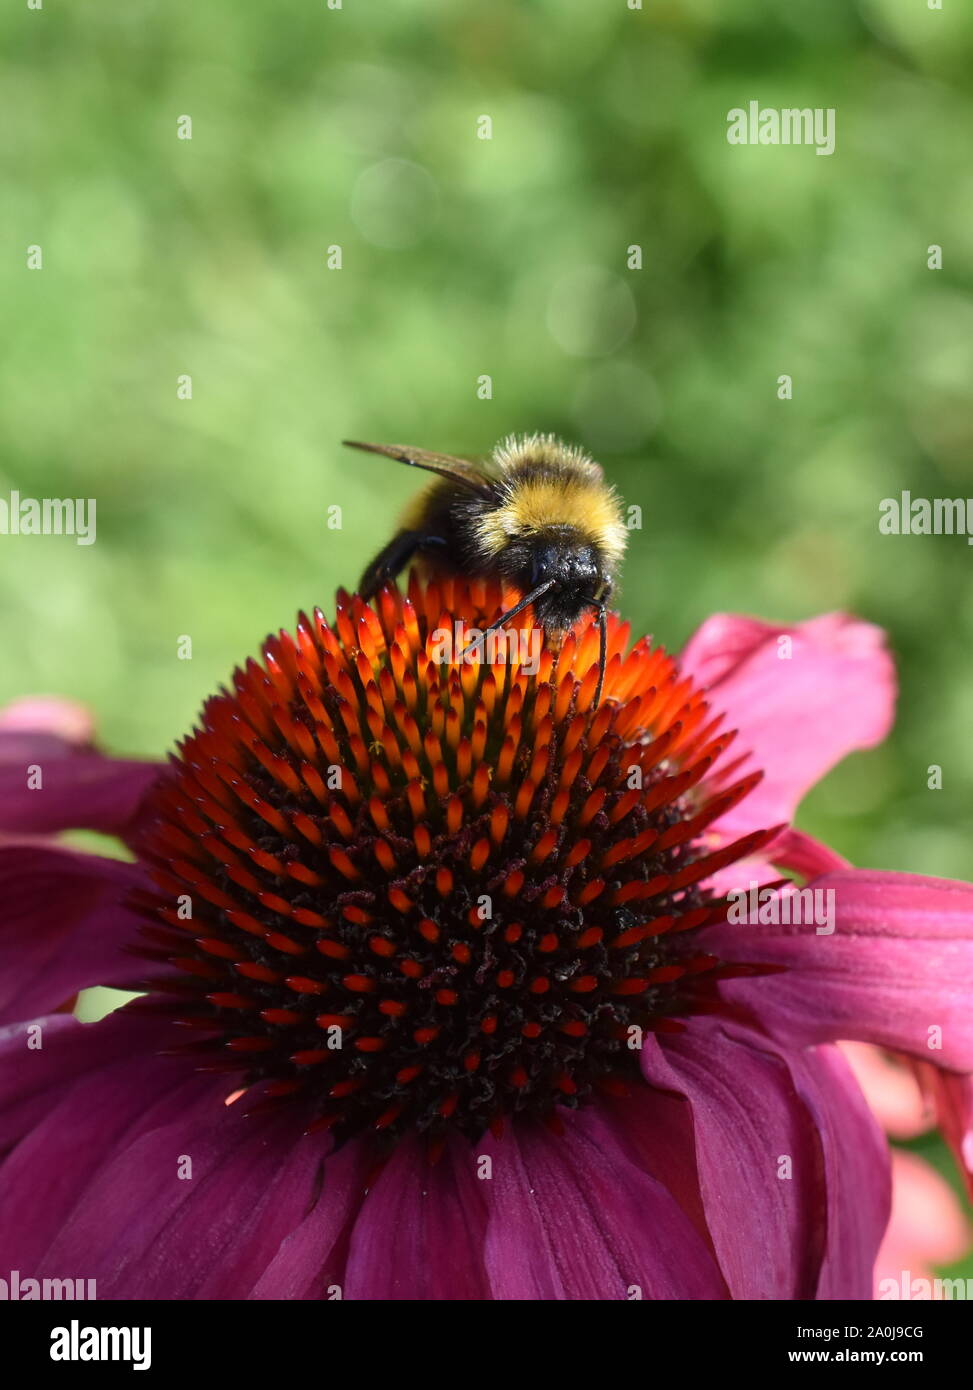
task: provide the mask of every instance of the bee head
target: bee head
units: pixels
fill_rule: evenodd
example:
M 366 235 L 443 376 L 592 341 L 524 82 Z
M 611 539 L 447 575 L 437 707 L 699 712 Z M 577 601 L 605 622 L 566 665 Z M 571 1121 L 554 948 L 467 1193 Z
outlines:
M 533 603 L 535 615 L 542 626 L 554 632 L 560 632 L 574 624 L 591 601 L 603 597 L 607 586 L 603 563 L 597 547 L 571 526 L 551 526 L 533 536 L 521 573 L 517 577 L 518 586 L 526 593 L 548 582 L 552 586 Z

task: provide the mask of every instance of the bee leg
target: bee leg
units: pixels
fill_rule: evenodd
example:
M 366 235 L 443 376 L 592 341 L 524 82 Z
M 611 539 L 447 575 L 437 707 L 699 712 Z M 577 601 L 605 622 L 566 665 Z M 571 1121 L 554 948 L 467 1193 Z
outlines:
M 607 661 L 607 608 L 605 602 L 592 601 L 592 605 L 596 608 L 598 616 L 599 634 L 599 674 L 591 710 L 596 710 L 600 703 L 603 691 Z
M 385 583 L 393 581 L 399 573 L 417 552 L 429 546 L 446 544 L 441 537 L 428 535 L 415 531 L 406 530 L 398 532 L 366 568 L 359 582 L 358 591 L 362 599 L 369 601 Z

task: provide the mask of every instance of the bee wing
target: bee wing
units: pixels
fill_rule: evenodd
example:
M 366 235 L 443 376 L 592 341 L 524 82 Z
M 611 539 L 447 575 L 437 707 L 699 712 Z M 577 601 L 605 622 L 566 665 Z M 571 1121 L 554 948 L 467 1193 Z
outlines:
M 407 465 L 430 471 L 453 480 L 476 491 L 481 491 L 491 482 L 490 476 L 480 467 L 466 460 L 455 457 L 405 445 L 390 445 L 344 440 L 343 445 L 389 457 Z

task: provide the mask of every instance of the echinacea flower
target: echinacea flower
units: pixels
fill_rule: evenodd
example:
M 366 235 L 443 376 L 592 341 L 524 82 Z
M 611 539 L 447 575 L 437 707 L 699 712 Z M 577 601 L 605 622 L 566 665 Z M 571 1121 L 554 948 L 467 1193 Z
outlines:
M 604 698 L 595 709 L 598 636 L 584 623 L 530 673 L 516 661 L 434 660 L 437 634 L 460 618 L 482 629 L 501 609 L 502 594 L 486 586 L 411 581 L 408 598 L 385 589 L 371 607 L 341 595 L 333 626 L 319 612 L 274 639 L 210 701 L 166 768 L 104 759 L 69 732 L 0 732 L 0 815 L 7 1079 L 0 1093 L 0 1247 L 21 1275 L 95 1277 L 100 1298 L 604 1299 L 870 1298 L 873 1263 L 888 1219 L 888 1146 L 834 1040 L 869 1039 L 967 1074 L 973 1067 L 973 887 L 949 882 L 850 870 L 836 854 L 786 826 L 804 792 L 848 751 L 877 743 L 889 726 L 894 678 L 878 632 L 840 615 L 785 630 L 742 619 L 711 619 L 677 662 L 611 618 Z M 729 920 L 727 891 L 758 883 L 765 906 L 793 895 L 792 877 L 835 895 L 832 935 L 769 910 L 743 925 Z M 80 1024 L 63 1007 L 96 983 L 138 989 L 141 997 L 96 1024 Z M 79 825 L 119 835 L 136 853 L 130 864 L 64 848 L 50 836 Z

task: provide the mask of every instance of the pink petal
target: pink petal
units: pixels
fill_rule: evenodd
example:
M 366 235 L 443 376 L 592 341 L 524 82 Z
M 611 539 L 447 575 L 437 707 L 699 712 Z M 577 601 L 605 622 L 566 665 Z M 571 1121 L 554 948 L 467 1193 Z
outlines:
M 161 763 L 111 759 L 88 747 L 80 747 L 62 734 L 47 730 L 0 728 L 0 833 L 24 836 L 56 833 L 63 830 L 79 828 L 126 836 L 135 824 L 143 797 L 162 771 Z
M 62 1031 L 53 1042 L 57 1052 L 66 1041 L 83 1053 L 91 1046 L 101 1062 L 79 1074 L 71 1058 L 59 1084 L 45 1061 L 47 1109 L 5 1160 L 0 1178 L 0 1246 L 23 1276 L 75 1269 L 96 1280 L 98 1298 L 246 1298 L 288 1237 L 320 1198 L 321 1140 L 303 1138 L 296 1113 L 288 1109 L 273 1117 L 248 1115 L 223 1103 L 229 1083 L 188 1070 L 184 1059 L 153 1055 L 153 1049 L 169 1038 L 168 1026 L 133 1018 L 123 1009 L 99 1023 Z M 114 1041 L 114 1057 L 104 1056 L 104 1038 Z M 180 1177 L 180 1166 L 191 1160 L 191 1177 Z
M 944 1179 L 921 1158 L 904 1150 L 893 1150 L 892 1211 L 888 1229 L 877 1260 L 875 1271 L 876 1296 L 881 1296 L 883 1280 L 892 1280 L 900 1291 L 905 1287 L 911 1292 L 911 1277 L 934 1279 L 934 1266 L 949 1264 L 961 1258 L 968 1249 L 971 1233 L 958 1199 Z
M 79 702 L 54 696 L 31 696 L 14 700 L 0 710 L 0 733 L 23 732 L 42 732 L 58 735 L 66 741 L 80 746 L 91 742 L 94 734 L 94 720 L 88 708 Z
M 767 851 L 775 864 L 806 882 L 828 872 L 850 867 L 849 861 L 832 849 L 809 835 L 793 827 L 789 827 L 776 837 Z
M 510 1125 L 501 1141 L 489 1136 L 473 1149 L 493 1159 L 492 1177 L 481 1183 L 488 1211 L 484 1261 L 495 1300 L 599 1300 L 724 1298 L 726 1289 L 707 1244 L 673 1195 L 637 1162 L 616 1128 L 595 1105 L 565 1115 L 565 1133 L 559 1137 L 527 1121 Z
M 0 1094 L 0 1154 L 8 1154 L 55 1105 L 63 1089 L 90 1071 L 96 1071 L 133 1052 L 151 1049 L 153 1040 L 158 1036 L 158 1026 L 127 1015 L 125 1009 L 97 1024 L 82 1024 L 70 1014 L 59 1014 L 0 1028 L 0 1073 L 4 1079 Z
M 723 982 L 725 997 L 750 1009 L 776 1036 L 793 1045 L 852 1039 L 866 1041 L 959 1071 L 973 1070 L 973 886 L 953 881 L 865 870 L 844 870 L 822 876 L 810 886 L 823 892 L 834 890 L 835 930 L 831 935 L 818 935 L 814 925 L 750 925 L 723 923 L 700 934 L 699 946 L 727 960 L 769 963 L 786 967 L 785 973 Z
M 685 1096 L 691 1108 L 700 1191 L 717 1256 L 734 1299 L 813 1299 L 820 1281 L 836 1279 L 844 1297 L 868 1297 L 871 1266 L 884 1226 L 885 1210 L 877 1211 L 863 1229 L 848 1213 L 859 1209 L 863 1194 L 855 1185 L 881 1187 L 883 1139 L 862 1146 L 860 1163 L 853 1152 L 837 1152 L 850 1111 L 858 1128 L 871 1123 L 856 1087 L 836 1074 L 826 1051 L 788 1060 L 758 1038 L 710 1019 L 695 1019 L 686 1033 L 651 1041 L 642 1049 L 642 1069 L 649 1082 Z
M 107 1163 L 128 1131 L 158 1099 L 188 1081 L 200 1083 L 184 1066 L 153 1055 L 163 1041 L 159 1023 L 137 1018 L 120 1010 L 96 1024 L 82 1024 L 68 1014 L 4 1028 L 0 1048 L 4 1084 L 0 1097 L 0 1148 L 6 1155 L 0 1168 L 0 1247 L 23 1274 L 33 1271 L 101 1165 Z M 89 1278 L 97 1272 L 90 1265 L 100 1245 L 96 1241 L 79 1264 Z M 36 1047 L 39 1026 L 41 1046 Z
M 933 1106 L 937 1124 L 953 1151 L 971 1197 L 973 1199 L 973 1076 L 940 1069 L 925 1062 L 917 1062 L 916 1069 L 922 1085 Z
M 123 905 L 126 894 L 143 882 L 144 872 L 139 865 L 40 845 L 19 844 L 0 847 L 0 899 L 5 907 L 0 918 L 0 1022 L 10 1022 L 54 1011 L 84 988 L 96 985 L 122 986 L 143 973 L 137 960 L 123 950 L 137 941 L 138 918 Z
M 790 1066 L 798 1089 L 820 1132 L 825 1169 L 827 1222 L 827 1251 L 815 1296 L 817 1300 L 870 1298 L 872 1268 L 890 1213 L 890 1163 L 887 1143 L 844 1058 L 836 1047 L 824 1046 L 790 1055 Z
M 333 1300 L 346 1298 L 345 1272 L 348 1241 L 357 1215 L 366 1196 L 369 1173 L 374 1167 L 374 1155 L 367 1140 L 362 1142 L 352 1140 L 337 1151 L 326 1155 L 321 1166 L 319 1190 L 300 1220 L 283 1240 L 276 1253 L 257 1278 L 247 1297 L 256 1300 Z
M 926 1104 L 914 1069 L 880 1049 L 864 1043 L 845 1042 L 840 1044 L 840 1049 L 851 1067 L 870 1107 L 884 1129 L 894 1138 L 905 1139 L 914 1137 L 927 1131 L 932 1123 L 931 1108 Z
M 624 1097 L 601 1097 L 598 1101 L 598 1114 L 615 1135 L 616 1142 L 629 1159 L 663 1185 L 672 1195 L 691 1221 L 706 1245 L 712 1251 L 712 1241 L 700 1188 L 700 1180 L 697 1166 L 694 1121 L 691 1105 L 683 1095 L 633 1083 Z M 724 1283 L 720 1298 L 731 1296 Z
M 718 825 L 732 835 L 789 821 L 805 793 L 848 753 L 875 745 L 883 739 L 891 726 L 896 685 L 894 670 L 880 630 L 842 614 L 831 614 L 789 627 L 777 627 L 752 619 L 721 615 L 709 619 L 691 639 L 681 658 L 682 669 L 708 688 L 713 710 L 725 712 L 727 727 L 739 729 L 735 748 L 751 754 L 736 776 L 760 767 L 765 779 Z M 779 638 L 791 638 L 790 657 L 779 656 Z
M 483 1256 L 486 1225 L 485 1184 L 475 1176 L 475 1147 L 460 1138 L 454 1138 L 434 1166 L 430 1166 L 425 1144 L 416 1138 L 400 1141 L 356 1217 L 350 1241 L 344 1297 L 355 1300 L 486 1300 L 491 1297 Z

